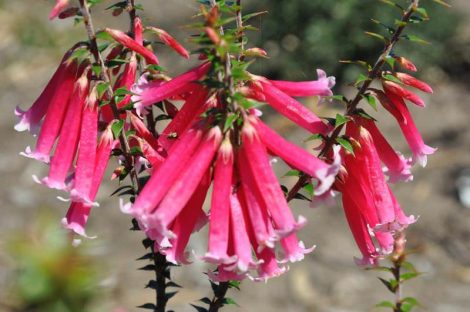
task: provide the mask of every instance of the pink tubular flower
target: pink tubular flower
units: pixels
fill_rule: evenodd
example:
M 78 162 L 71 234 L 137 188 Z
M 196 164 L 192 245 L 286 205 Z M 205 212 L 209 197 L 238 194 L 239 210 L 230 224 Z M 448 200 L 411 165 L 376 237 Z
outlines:
M 135 40 L 138 44 L 143 46 L 143 28 L 142 21 L 140 17 L 136 17 L 134 21 L 134 24 Z
M 168 46 L 174 50 L 179 54 L 184 57 L 184 58 L 189 59 L 189 54 L 187 50 L 176 40 L 164 30 L 154 27 L 149 27 L 145 28 L 155 33 L 160 39 L 164 44 Z
M 280 81 L 270 80 L 271 83 L 277 88 L 290 96 L 297 97 L 320 96 L 332 96 L 333 94 L 331 90 L 335 84 L 335 77 L 327 77 L 326 73 L 322 69 L 317 69 L 317 74 L 319 79 L 315 81 L 296 82 L 286 81 Z
M 146 80 L 142 80 L 134 87 L 133 92 L 137 94 L 132 97 L 132 101 L 136 103 L 134 107 L 142 112 L 144 107 L 154 104 L 163 100 L 182 93 L 189 88 L 192 88 L 193 83 L 205 75 L 210 68 L 211 64 L 209 63 L 205 63 L 163 84 L 159 81 L 153 82 L 147 82 Z
M 320 195 L 328 191 L 335 180 L 335 177 L 339 169 L 339 165 L 329 165 L 310 154 L 304 150 L 289 142 L 283 138 L 258 119 L 251 118 L 251 121 L 257 130 L 263 142 L 272 153 L 280 157 L 291 166 L 319 180 L 321 182 L 315 190 L 315 195 Z
M 70 193 L 72 201 L 81 201 L 88 204 L 93 204 L 92 200 L 89 198 L 92 185 L 95 166 L 98 132 L 98 118 L 97 95 L 96 90 L 93 90 L 87 98 L 83 114 L 83 119 L 81 127 L 80 140 L 80 145 L 78 153 L 77 164 L 75 172 L 73 187 Z
M 357 264 L 371 265 L 375 264 L 377 256 L 390 253 L 393 248 L 393 233 L 406 227 L 413 222 L 414 217 L 406 217 L 397 202 L 386 182 L 381 169 L 379 156 L 372 137 L 368 130 L 350 121 L 347 125 L 346 134 L 358 142 L 353 155 L 343 150 L 344 165 L 347 172 L 342 172 L 342 179 L 336 183 L 337 188 L 343 195 L 343 204 L 347 218 L 356 241 L 364 258 Z M 374 236 L 381 252 L 377 253 L 370 235 Z
M 392 93 L 399 97 L 403 98 L 421 107 L 425 107 L 425 103 L 419 96 L 412 92 L 406 89 L 405 89 L 398 84 L 394 82 L 388 81 L 383 81 L 382 83 L 384 90 L 388 93 Z
M 148 217 L 148 222 L 154 227 L 164 234 L 172 235 L 168 227 L 174 220 L 188 202 L 202 178 L 207 171 L 216 152 L 221 142 L 222 136 L 220 128 L 214 127 L 208 132 L 198 148 L 195 150 L 194 154 L 185 166 L 182 173 L 169 189 L 161 201 L 150 213 Z
M 89 87 L 89 81 L 87 77 L 89 71 L 85 71 L 75 85 L 74 91 L 68 105 L 66 114 L 63 125 L 60 132 L 60 135 L 54 155 L 53 159 L 52 159 L 48 176 L 42 180 L 42 183 L 49 187 L 61 190 L 65 190 L 67 187 L 65 182 L 70 169 L 71 169 L 80 138 L 80 128 L 82 120 L 83 111 Z
M 129 211 L 135 217 L 143 223 L 144 227 L 149 227 L 145 224 L 147 221 L 147 217 L 160 202 L 173 184 L 188 162 L 202 139 L 203 131 L 198 125 L 184 134 L 178 143 L 174 145 L 171 152 L 167 158 L 153 173 L 151 177 L 144 187 Z
M 251 175 L 254 181 L 250 182 L 259 190 L 255 193 L 263 197 L 257 200 L 262 201 L 268 209 L 276 230 L 281 236 L 286 236 L 302 227 L 306 221 L 302 216 L 297 223 L 289 208 L 281 188 L 273 171 L 270 164 L 266 148 L 260 139 L 255 129 L 249 122 L 244 124 L 242 132 L 242 138 L 243 146 L 242 151 L 245 157 L 248 161 L 248 165 L 252 174 Z M 254 179 L 255 175 L 258 178 Z
M 113 137 L 111 126 L 109 126 L 102 134 L 95 155 L 95 159 L 93 162 L 94 167 L 92 177 L 92 182 L 89 191 L 88 197 L 91 203 L 95 200 L 97 194 L 106 170 L 110 157 L 112 149 L 116 142 Z M 72 201 L 71 205 L 65 217 L 62 222 L 65 227 L 79 235 L 86 236 L 85 231 L 85 227 L 92 205 L 81 201 Z
M 61 129 L 67 108 L 67 104 L 74 90 L 74 86 L 78 75 L 82 74 L 84 66 L 79 66 L 73 61 L 67 68 L 64 74 L 61 78 L 60 82 L 55 89 L 53 94 L 50 99 L 44 121 L 40 130 L 36 146 L 34 152 L 28 146 L 22 155 L 29 157 L 48 163 L 50 160 L 50 153 Z
M 394 57 L 394 58 L 397 62 L 401 66 L 406 69 L 413 72 L 416 72 L 417 70 L 416 66 L 409 60 L 403 57 L 395 56 Z
M 394 183 L 401 181 L 413 181 L 413 176 L 410 170 L 411 168 L 411 159 L 406 159 L 401 153 L 397 152 L 393 149 L 377 127 L 374 121 L 369 119 L 358 117 L 357 121 L 369 131 L 376 146 L 380 158 L 386 167 L 387 168 L 386 172 L 389 177 L 389 182 Z
M 392 114 L 396 119 L 408 143 L 413 154 L 413 162 L 418 162 L 423 167 L 425 167 L 427 162 L 427 155 L 433 154 L 437 149 L 425 145 L 422 138 L 406 105 L 403 99 L 393 93 L 386 91 L 387 100 L 380 99 L 383 106 L 392 113 Z
M 229 140 L 225 139 L 218 152 L 217 159 L 215 164 L 214 183 L 214 189 L 212 194 L 208 245 L 208 251 L 203 259 L 212 263 L 228 263 L 233 261 L 227 254 L 230 235 L 229 231 L 230 211 L 230 202 L 226 199 L 229 198 L 232 191 L 232 180 L 234 160 L 233 148 Z
M 191 95 L 186 100 L 184 104 L 161 134 L 158 140 L 158 142 L 168 151 L 171 147 L 191 125 L 196 118 L 209 108 L 208 106 L 207 97 L 208 93 L 206 89 L 197 85 Z
M 68 5 L 69 4 L 69 0 L 56 0 L 56 3 L 54 7 L 51 11 L 49 17 L 50 20 L 52 20 L 58 16 Z
M 265 101 L 280 113 L 282 114 L 300 126 L 313 133 L 318 133 L 326 135 L 332 128 L 332 127 L 322 122 L 320 118 L 318 117 L 299 102 L 285 93 L 265 79 L 261 78 L 251 84 L 251 88 L 254 92 L 251 94 L 256 100 Z
M 67 74 L 71 74 L 76 69 L 75 65 L 68 61 L 73 49 L 71 49 L 65 54 L 53 76 L 41 94 L 34 103 L 27 111 L 22 111 L 18 106 L 15 111 L 15 115 L 19 118 L 19 122 L 15 126 L 15 131 L 23 131 L 27 130 L 35 134 L 37 134 L 41 120 L 46 114 L 50 104 L 63 86 L 63 81 Z
M 106 32 L 115 40 L 124 46 L 134 51 L 140 55 L 145 58 L 145 59 L 148 64 L 159 64 L 157 56 L 151 51 L 143 46 L 123 32 L 121 31 L 108 28 L 105 28 L 105 32 Z
M 429 93 L 433 93 L 433 91 L 431 87 L 426 83 L 420 80 L 419 80 L 412 76 L 405 73 L 403 73 L 397 72 L 395 75 L 400 81 L 406 85 L 416 88 L 424 92 Z

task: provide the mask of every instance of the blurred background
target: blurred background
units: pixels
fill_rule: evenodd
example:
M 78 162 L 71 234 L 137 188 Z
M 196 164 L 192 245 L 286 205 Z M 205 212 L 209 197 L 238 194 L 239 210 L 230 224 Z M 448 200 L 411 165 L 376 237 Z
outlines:
M 137 311 L 136 306 L 153 300 L 154 293 L 143 286 L 153 277 L 150 272 L 136 270 L 147 263 L 134 261 L 144 253 L 141 233 L 128 231 L 131 219 L 120 212 L 117 198 L 109 195 L 119 186 L 114 182 L 105 182 L 98 196 L 102 206 L 93 210 L 87 234 L 98 238 L 83 241 L 78 247 L 70 246 L 67 235 L 59 227 L 68 206 L 56 199 L 57 193 L 35 184 L 30 175 L 44 176 L 47 172 L 45 166 L 17 155 L 35 140 L 28 134 L 14 132 L 14 109 L 18 104 L 24 109 L 31 105 L 51 76 L 65 50 L 76 41 L 85 39 L 85 31 L 70 20 L 49 22 L 47 17 L 54 1 L 38 0 L 0 1 L 0 106 L 5 110 L 0 116 L 0 187 L 2 215 L 0 219 L 0 311 Z M 416 250 L 410 259 L 424 275 L 406 284 L 404 291 L 407 296 L 415 296 L 424 304 L 423 311 L 444 312 L 467 312 L 470 306 L 470 133 L 468 125 L 470 86 L 470 1 L 454 0 L 450 10 L 422 0 L 432 20 L 414 27 L 410 31 L 431 42 L 430 46 L 403 41 L 395 52 L 410 58 L 420 69 L 417 75 L 434 87 L 434 96 L 425 96 L 427 109 L 411 109 L 427 144 L 440 150 L 429 158 L 427 169 L 414 168 L 415 182 L 393 186 L 398 198 L 407 213 L 420 216 L 419 222 L 408 229 L 409 248 Z M 338 60 L 364 60 L 373 62 L 383 47 L 380 42 L 363 34 L 365 30 L 384 33 L 383 29 L 371 22 L 371 18 L 393 23 L 400 11 L 374 0 L 343 0 L 339 1 L 297 0 L 284 1 L 246 0 L 246 12 L 269 10 L 267 15 L 254 18 L 250 23 L 261 31 L 250 34 L 250 43 L 266 49 L 271 59 L 258 61 L 250 70 L 271 78 L 301 80 L 316 78 L 315 69 L 320 67 L 339 80 L 335 92 L 349 94 L 355 90 L 347 86 L 361 69 L 354 65 L 340 64 Z M 240 304 L 223 311 L 310 312 L 375 311 L 374 304 L 391 297 L 376 277 L 377 273 L 356 268 L 352 259 L 358 252 L 339 206 L 309 208 L 307 202 L 294 202 L 294 211 L 308 217 L 309 222 L 300 235 L 307 245 L 317 245 L 317 249 L 302 262 L 290 265 L 290 272 L 265 284 L 246 281 L 241 284 L 242 291 L 229 293 Z M 146 1 L 142 15 L 145 23 L 167 29 L 183 42 L 192 33 L 189 29 L 173 26 L 189 24 L 198 7 L 196 0 Z M 173 269 L 173 279 L 184 287 L 170 302 L 169 307 L 177 311 L 194 311 L 188 304 L 212 293 L 203 272 L 208 269 L 197 262 L 189 267 Z M 380 109 L 372 113 L 397 149 L 406 152 L 407 147 L 396 124 Z M 96 26 L 126 29 L 128 22 L 125 15 L 114 19 L 104 8 L 114 1 L 106 1 L 94 11 Z M 271 116 L 265 115 L 272 126 L 300 144 L 308 136 L 283 118 Z M 174 75 L 188 68 L 189 64 L 158 45 L 157 53 Z M 320 114 L 334 116 L 338 108 L 326 105 L 320 108 Z M 195 238 L 191 245 L 200 254 L 204 252 L 205 242 Z M 296 181 L 281 177 L 282 184 L 289 185 Z M 288 169 L 278 164 L 280 176 Z M 305 103 L 314 108 L 311 99 Z

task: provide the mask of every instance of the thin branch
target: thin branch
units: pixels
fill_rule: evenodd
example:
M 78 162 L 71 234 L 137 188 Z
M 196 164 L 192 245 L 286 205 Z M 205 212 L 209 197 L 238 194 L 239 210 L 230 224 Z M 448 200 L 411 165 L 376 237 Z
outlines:
M 396 29 L 388 43 L 370 71 L 369 72 L 366 79 L 354 98 L 348 103 L 345 115 L 350 117 L 354 113 L 358 105 L 367 91 L 374 79 L 378 77 L 382 68 L 386 61 L 386 58 L 400 39 L 400 37 L 409 22 L 411 15 L 415 12 L 419 5 L 419 0 L 413 0 L 409 7 L 405 10 L 401 20 L 402 22 L 400 26 Z M 319 157 L 326 158 L 344 127 L 344 124 L 335 129 L 331 135 L 326 140 L 325 145 L 319 154 Z M 310 177 L 307 175 L 303 174 L 289 192 L 287 196 L 287 201 L 291 201 L 302 187 L 309 181 Z
M 229 288 L 229 282 L 220 282 L 216 289 L 214 291 L 214 297 L 210 303 L 208 312 L 218 312 L 220 308 L 224 305 L 225 301 L 225 297 L 227 292 Z

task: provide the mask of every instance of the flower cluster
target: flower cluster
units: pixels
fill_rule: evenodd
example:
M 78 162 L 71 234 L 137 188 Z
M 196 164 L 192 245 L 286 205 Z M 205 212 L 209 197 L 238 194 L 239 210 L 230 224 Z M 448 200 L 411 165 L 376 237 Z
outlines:
M 245 57 L 266 57 L 266 52 L 258 48 L 244 49 L 243 34 L 238 30 L 219 31 L 222 25 L 231 21 L 220 19 L 218 5 L 208 10 L 202 9 L 203 22 L 198 40 L 201 64 L 171 79 L 164 72 L 148 41 L 144 40 L 144 31 L 148 31 L 184 58 L 189 58 L 189 52 L 164 30 L 154 27 L 144 27 L 139 17 L 133 18 L 132 33 L 106 28 L 100 37 L 109 42 L 99 47 L 92 29 L 89 43 L 79 43 L 66 53 L 52 78 L 34 104 L 26 111 L 15 109 L 20 122 L 14 128 L 19 131 L 27 130 L 38 135 L 35 149 L 29 147 L 22 154 L 49 164 L 48 176 L 36 181 L 49 187 L 67 192 L 71 205 L 63 222 L 65 227 L 85 237 L 85 226 L 106 170 L 111 154 L 118 155 L 121 164 L 112 175 L 121 179 L 132 171 L 135 184 L 130 202 L 122 205 L 122 210 L 134 217 L 140 228 L 154 243 L 154 250 L 166 256 L 167 261 L 177 264 L 190 263 L 187 247 L 192 233 L 209 223 L 207 252 L 199 258 L 218 267 L 208 275 L 216 281 L 240 280 L 246 277 L 261 281 L 279 275 L 288 269 L 287 263 L 301 260 L 311 250 L 298 240 L 297 233 L 307 221 L 301 216 L 296 218 L 289 207 L 286 195 L 272 168 L 271 156 L 280 158 L 313 186 L 314 200 L 323 199 L 337 191 L 341 193 L 346 217 L 363 258 L 357 261 L 362 265 L 375 265 L 380 257 L 392 251 L 395 233 L 416 221 L 414 217 L 405 215 L 387 183 L 412 180 L 411 167 L 416 162 L 425 167 L 427 156 L 436 150 L 425 144 L 414 123 L 405 100 L 424 108 L 424 100 L 404 86 L 413 87 L 430 94 L 432 90 L 427 84 L 406 73 L 379 71 L 383 90 L 366 87 L 369 96 L 375 96 L 397 121 L 414 155 L 409 160 L 393 149 L 370 116 L 348 103 L 348 114 L 339 126 L 317 116 L 295 98 L 302 97 L 330 97 L 336 80 L 317 69 L 318 80 L 297 82 L 273 80 L 250 73 Z M 283 138 L 261 120 L 261 112 L 254 107 L 265 103 L 302 128 L 324 140 L 319 158 Z M 58 0 L 50 15 L 51 19 L 67 13 L 68 1 Z M 395 62 L 411 72 L 417 68 L 407 59 L 395 56 Z M 343 139 L 349 141 L 350 149 L 335 144 L 345 122 L 347 127 Z M 162 117 L 170 120 L 159 134 L 154 124 Z M 206 197 L 210 197 L 210 210 L 204 209 Z M 165 113 L 155 118 L 154 113 L 157 108 Z
M 433 93 L 430 86 L 408 74 L 397 72 L 391 78 L 382 80 L 383 90 L 371 89 L 372 93 L 378 98 L 383 107 L 395 117 L 408 143 L 413 155 L 412 159 L 407 159 L 399 152 L 395 151 L 382 134 L 371 117 L 358 114 L 346 125 L 346 133 L 354 147 L 354 154 L 343 149 L 341 153 L 344 161 L 344 167 L 335 185 L 337 190 L 341 192 L 344 210 L 352 232 L 362 254 L 363 258 L 357 261 L 360 265 L 375 265 L 380 257 L 392 252 L 395 232 L 402 230 L 417 219 L 412 216 L 406 217 L 386 181 L 384 171 L 389 177 L 388 182 L 393 183 L 400 181 L 411 181 L 413 177 L 410 170 L 413 163 L 417 162 L 424 167 L 426 163 L 426 156 L 433 153 L 435 149 L 425 145 L 419 132 L 406 105 L 405 100 L 424 108 L 424 102 L 418 95 L 407 89 L 403 85 L 414 87 L 424 92 Z M 416 67 L 408 60 L 401 58 L 407 69 L 416 71 Z M 381 169 L 384 164 L 385 170 Z

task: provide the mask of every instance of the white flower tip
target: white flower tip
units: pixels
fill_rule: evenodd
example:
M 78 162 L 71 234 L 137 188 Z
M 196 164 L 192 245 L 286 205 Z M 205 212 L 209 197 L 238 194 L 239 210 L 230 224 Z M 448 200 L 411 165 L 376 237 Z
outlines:
M 80 192 L 74 188 L 70 192 L 70 199 L 73 201 L 77 202 L 81 202 L 87 205 L 95 207 L 99 207 L 100 206 L 98 202 L 95 202 L 90 199 L 89 196 L 86 195 Z
M 40 184 L 44 185 L 52 189 L 62 190 L 66 190 L 67 188 L 66 184 L 65 183 L 61 181 L 57 181 L 53 180 L 48 177 L 44 177 L 40 182 Z
M 122 212 L 126 214 L 131 214 L 132 210 L 133 210 L 132 203 L 129 202 L 129 203 L 124 204 L 124 200 L 121 198 L 119 198 L 119 205 L 121 212 Z
M 36 152 L 33 152 L 30 146 L 27 146 L 25 150 L 25 152 L 20 152 L 19 155 L 29 158 L 37 160 L 45 163 L 49 163 L 50 161 L 50 156 L 45 154 L 41 154 Z
M 60 201 L 65 202 L 69 202 L 72 200 L 69 198 L 67 198 L 60 196 L 55 197 Z

